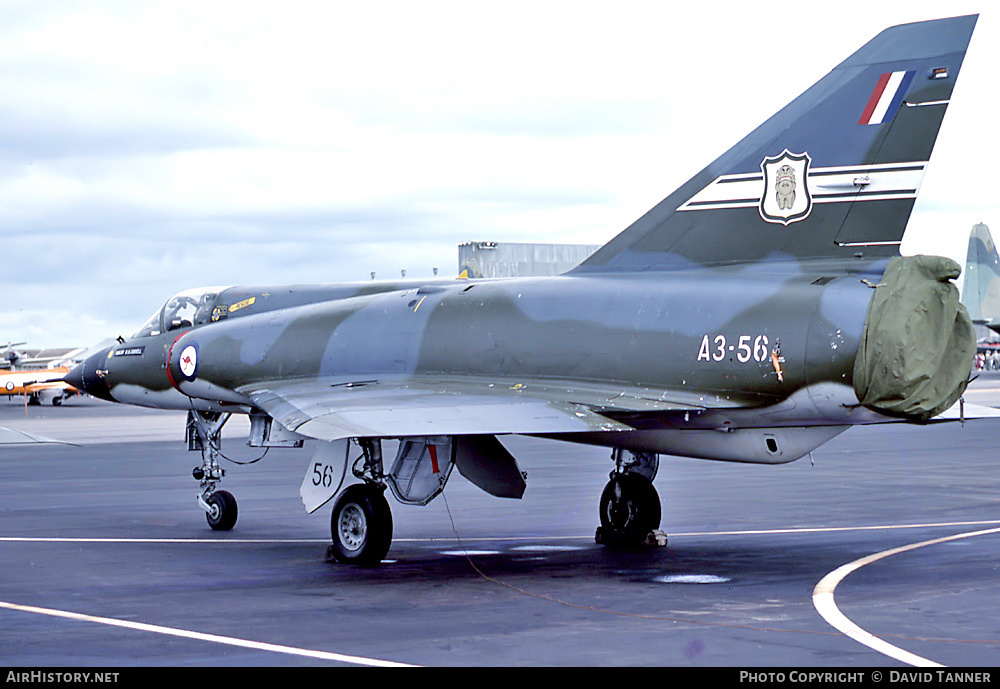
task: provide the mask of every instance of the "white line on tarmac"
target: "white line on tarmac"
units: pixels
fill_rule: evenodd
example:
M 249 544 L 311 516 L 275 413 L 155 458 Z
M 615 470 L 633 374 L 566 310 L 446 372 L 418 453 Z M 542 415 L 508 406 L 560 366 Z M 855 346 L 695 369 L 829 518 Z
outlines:
M 214 544 L 218 545 L 235 544 L 291 544 L 328 543 L 330 539 L 296 539 L 212 538 L 156 538 L 152 537 L 142 538 L 96 537 L 0 537 L 0 543 L 7 542 L 34 543 L 121 543 L 134 544 L 139 543 L 162 544 Z
M 358 665 L 382 667 L 409 667 L 405 664 L 368 658 L 253 641 L 162 626 L 89 615 L 47 608 L 21 605 L 0 601 L 0 608 L 106 625 L 147 632 L 245 648 Z
M 846 576 L 862 567 L 887 557 L 924 547 L 961 539 L 990 534 L 1000 533 L 1000 528 L 995 528 L 943 537 L 879 552 L 846 564 L 827 574 L 814 588 L 813 597 L 814 606 L 820 614 L 831 625 L 849 637 L 878 652 L 905 663 L 919 667 L 941 667 L 940 664 L 899 648 L 875 636 L 861 628 L 840 612 L 834 601 L 834 589 Z
M 837 584 L 851 572 L 865 565 L 891 555 L 926 546 L 967 537 L 1000 532 L 1000 527 L 927 541 L 878 553 L 845 565 L 824 577 L 814 589 L 813 599 L 815 607 L 830 624 L 846 635 L 886 655 L 914 665 L 936 665 L 930 661 L 897 648 L 866 632 L 842 615 L 833 600 L 833 591 Z M 23 605 L 0 601 L 0 608 L 64 618 L 247 648 L 354 664 L 388 667 L 407 666 L 401 663 L 265 643 L 161 626 Z M 322 539 L 225 539 L 21 537 L 0 537 L 0 542 L 41 543 L 116 543 L 229 544 L 324 543 Z M 998 520 L 848 527 L 810 527 L 783 529 L 678 533 L 672 536 L 766 535 L 770 534 L 813 533 L 906 529 L 998 524 Z M 578 536 L 561 537 L 513 537 L 464 539 L 479 541 L 535 541 L 578 540 Z M 396 539 L 411 542 L 434 542 L 456 540 L 448 538 Z
M 0 536 L 0 542 L 41 543 L 145 543 L 168 544 L 296 544 L 329 543 L 328 539 L 319 538 L 303 539 L 225 538 L 153 538 L 79 537 L 28 537 Z M 699 532 L 670 532 L 669 537 L 699 537 L 745 535 L 770 535 L 898 530 L 949 527 L 987 526 L 1000 524 L 1000 520 L 983 520 L 979 521 L 967 521 L 834 527 L 801 527 L 777 529 L 743 530 Z M 460 540 L 481 542 L 525 542 L 591 540 L 593 535 L 541 536 L 527 536 L 488 537 L 466 536 Z M 418 538 L 395 538 L 393 542 L 426 543 L 445 542 L 450 543 L 460 539 L 451 536 Z

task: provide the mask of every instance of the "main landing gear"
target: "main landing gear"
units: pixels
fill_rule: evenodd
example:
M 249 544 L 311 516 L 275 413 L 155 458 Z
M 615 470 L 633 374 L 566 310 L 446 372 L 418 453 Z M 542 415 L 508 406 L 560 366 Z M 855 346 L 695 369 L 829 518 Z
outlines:
M 198 503 L 205 511 L 207 522 L 213 530 L 228 531 L 235 526 L 238 516 L 238 509 L 236 500 L 232 494 L 224 490 L 217 490 L 218 483 L 225 476 L 225 471 L 219 464 L 218 460 L 222 428 L 232 414 L 211 412 L 189 411 L 186 430 L 189 451 L 200 450 L 202 455 L 202 465 L 193 469 L 192 476 L 200 482 L 200 491 L 197 497 Z
M 360 469 L 355 465 L 353 473 L 365 483 L 351 485 L 342 492 L 336 502 L 331 515 L 331 528 L 332 544 L 328 550 L 328 558 L 341 563 L 372 566 L 380 563 L 387 553 L 391 545 L 393 525 L 391 512 L 384 494 L 386 488 L 380 443 L 376 440 L 358 439 L 363 452 L 363 465 Z
M 615 449 L 612 455 L 617 467 L 611 472 L 609 481 L 602 493 L 599 506 L 600 524 L 595 533 L 596 542 L 615 548 L 634 548 L 647 543 L 659 546 L 666 546 L 667 536 L 660 530 L 661 508 L 659 497 L 652 483 L 658 469 L 658 458 L 657 454 L 628 452 L 628 457 L 622 449 Z
M 384 488 L 374 483 L 353 484 L 344 490 L 334 506 L 331 516 L 331 533 L 333 542 L 328 553 L 330 557 L 340 563 L 364 565 L 377 565 L 386 555 L 391 544 L 392 530 L 392 515 L 384 494 Z
M 442 490 L 449 468 L 438 477 L 440 484 L 436 489 L 411 490 L 417 470 L 416 465 L 401 469 L 401 459 L 423 457 L 423 453 L 437 447 L 437 453 L 429 453 L 437 460 L 443 461 L 448 452 L 439 439 L 414 442 L 414 454 L 401 450 L 390 474 L 384 472 L 381 445 L 379 439 L 356 439 L 363 453 L 354 462 L 352 473 L 363 482 L 350 485 L 337 497 L 331 515 L 332 544 L 327 551 L 328 559 L 339 563 L 367 566 L 378 565 L 386 555 L 391 545 L 393 520 L 385 494 L 388 487 L 401 502 L 409 504 L 425 504 Z M 595 535 L 597 542 L 613 548 L 630 549 L 645 545 L 666 546 L 667 536 L 660 530 L 661 510 L 659 497 L 652 483 L 658 469 L 658 455 L 614 449 L 612 457 L 616 465 L 599 501 L 600 524 Z

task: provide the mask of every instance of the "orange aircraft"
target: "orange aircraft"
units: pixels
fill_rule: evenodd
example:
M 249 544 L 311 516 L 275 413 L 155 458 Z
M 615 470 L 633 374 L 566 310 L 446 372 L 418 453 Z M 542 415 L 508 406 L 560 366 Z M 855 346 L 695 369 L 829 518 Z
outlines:
M 52 404 L 56 406 L 60 405 L 64 399 L 80 392 L 62 380 L 70 368 L 63 366 L 37 370 L 13 371 L 0 371 L 0 394 L 6 394 L 9 399 L 17 395 L 24 395 L 26 404 L 31 405 L 41 404 L 43 398 L 47 400 L 51 397 Z

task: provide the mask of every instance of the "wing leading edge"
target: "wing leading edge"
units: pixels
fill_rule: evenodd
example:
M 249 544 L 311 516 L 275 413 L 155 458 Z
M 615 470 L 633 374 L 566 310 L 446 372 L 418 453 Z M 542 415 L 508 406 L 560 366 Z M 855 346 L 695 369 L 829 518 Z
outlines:
M 611 417 L 617 414 L 663 412 L 699 412 L 711 408 L 737 408 L 744 405 L 714 396 L 620 385 L 535 380 L 521 381 L 438 375 L 413 375 L 363 379 L 332 376 L 259 383 L 242 387 L 238 391 L 292 432 L 327 441 L 358 437 L 402 437 L 456 435 L 544 434 L 631 431 L 634 427 Z

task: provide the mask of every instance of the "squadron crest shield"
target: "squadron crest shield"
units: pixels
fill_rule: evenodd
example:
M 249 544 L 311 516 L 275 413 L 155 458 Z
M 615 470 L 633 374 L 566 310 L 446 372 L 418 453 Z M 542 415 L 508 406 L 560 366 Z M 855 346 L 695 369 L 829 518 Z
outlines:
M 807 183 L 808 170 L 811 159 L 807 153 L 794 154 L 785 149 L 782 154 L 774 157 L 766 157 L 761 164 L 764 180 L 764 189 L 759 206 L 760 215 L 766 221 L 785 225 L 805 219 L 811 211 L 812 202 Z

